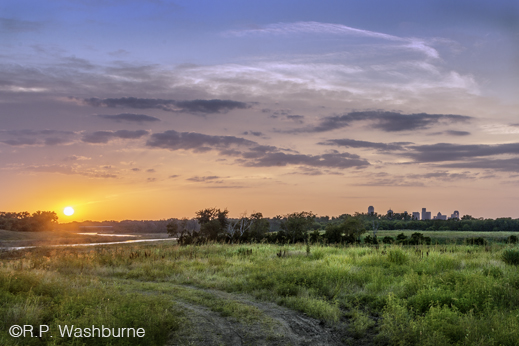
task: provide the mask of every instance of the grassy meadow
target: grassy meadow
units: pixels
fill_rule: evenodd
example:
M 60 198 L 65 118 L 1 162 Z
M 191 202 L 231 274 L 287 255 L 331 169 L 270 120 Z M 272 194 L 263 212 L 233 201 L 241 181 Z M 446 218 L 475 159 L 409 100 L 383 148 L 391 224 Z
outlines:
M 392 245 L 368 246 L 322 246 L 257 244 L 253 245 L 228 245 L 180 246 L 166 243 L 113 245 L 93 248 L 41 248 L 3 253 L 0 266 L 0 345 L 173 345 L 182 331 L 191 330 L 189 314 L 194 313 L 185 309 L 184 303 L 203 307 L 224 317 L 248 325 L 259 325 L 269 337 L 273 322 L 263 311 L 237 298 L 243 296 L 254 297 L 255 301 L 270 301 L 316 318 L 337 329 L 343 329 L 358 339 L 370 336 L 371 344 L 394 345 L 519 345 L 519 268 L 502 261 L 504 252 L 516 249 L 513 245 L 495 244 L 488 246 L 445 245 L 401 246 Z M 86 327 L 92 325 L 145 328 L 145 338 L 58 338 L 57 325 L 72 325 Z M 12 338 L 7 331 L 12 324 L 50 325 L 51 330 L 40 338 Z

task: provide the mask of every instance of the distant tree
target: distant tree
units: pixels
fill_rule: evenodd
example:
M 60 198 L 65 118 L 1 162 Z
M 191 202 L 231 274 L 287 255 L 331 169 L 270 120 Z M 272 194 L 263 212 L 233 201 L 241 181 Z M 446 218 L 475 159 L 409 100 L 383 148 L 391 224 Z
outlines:
M 198 233 L 200 229 L 200 225 L 196 219 L 190 219 L 184 218 L 180 220 L 173 220 L 167 224 L 166 228 L 169 236 L 178 238 L 178 243 L 181 245 L 187 245 L 196 242 L 198 239 L 199 234 Z
M 228 209 L 222 210 L 214 208 L 207 208 L 196 212 L 196 218 L 199 222 L 201 227 L 200 232 L 201 237 L 203 237 L 208 240 L 223 240 L 226 236 L 225 234 L 227 227 L 229 221 L 227 217 L 228 213 Z
M 252 240 L 259 241 L 265 237 L 270 228 L 270 224 L 268 220 L 264 218 L 261 212 L 256 212 L 251 215 L 250 218 L 252 220 L 252 224 L 250 228 L 250 239 Z
M 34 213 L 33 212 L 31 220 L 32 231 L 51 231 L 55 227 L 57 223 L 58 217 L 56 213 L 52 211 L 38 211 Z
M 233 220 L 229 221 L 226 228 L 228 240 L 232 243 L 236 240 L 244 240 L 248 237 L 248 233 L 253 223 L 253 219 L 248 217 L 245 212 L 240 218 L 241 219 Z
M 306 241 L 307 237 L 307 233 L 309 229 L 313 223 L 316 215 L 311 212 L 297 212 L 295 213 L 289 214 L 284 217 L 281 224 L 281 229 L 285 232 L 288 239 L 293 243 L 302 241 Z
M 329 243 L 340 243 L 345 242 L 349 243 L 360 242 L 360 235 L 367 231 L 363 222 L 359 218 L 355 217 L 349 217 L 339 223 L 331 223 L 326 226 L 324 238 L 325 237 Z

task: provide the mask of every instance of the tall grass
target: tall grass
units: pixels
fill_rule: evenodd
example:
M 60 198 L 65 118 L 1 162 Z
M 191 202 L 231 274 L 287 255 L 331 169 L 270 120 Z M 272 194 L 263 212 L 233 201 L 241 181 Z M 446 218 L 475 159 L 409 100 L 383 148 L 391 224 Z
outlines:
M 150 245 L 131 245 L 91 249 L 32 250 L 14 258 L 4 260 L 0 267 L 0 313 L 5 316 L 0 333 L 0 345 L 15 345 L 5 332 L 12 321 L 34 324 L 81 323 L 107 324 L 126 327 L 140 323 L 158 344 L 167 339 L 169 332 L 181 328 L 180 309 L 160 295 L 143 294 L 141 284 L 149 283 L 148 291 L 166 284 L 215 289 L 235 293 L 244 293 L 280 304 L 332 323 L 348 317 L 355 334 L 361 335 L 369 330 L 379 333 L 381 340 L 396 345 L 519 345 L 519 273 L 515 266 L 506 265 L 502 260 L 515 250 L 506 244 L 488 246 L 454 245 L 409 246 L 383 245 L 375 247 L 322 246 L 312 245 L 309 255 L 304 244 L 278 246 L 269 244 L 233 245 L 212 244 L 198 247 L 154 244 Z M 229 301 L 209 302 L 209 298 L 179 291 L 178 297 L 229 314 L 233 311 L 244 314 L 254 313 Z M 27 340 L 27 345 L 38 344 L 33 340 Z M 284 256 L 277 256 L 282 248 Z

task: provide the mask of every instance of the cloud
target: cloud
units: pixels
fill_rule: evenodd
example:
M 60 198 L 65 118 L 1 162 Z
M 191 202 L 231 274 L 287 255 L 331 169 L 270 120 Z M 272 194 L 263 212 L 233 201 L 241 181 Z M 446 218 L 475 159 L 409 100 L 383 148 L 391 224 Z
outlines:
M 261 132 L 257 131 L 247 131 L 243 132 L 243 135 L 250 135 L 248 134 L 258 137 L 265 135 Z
M 120 130 L 116 131 L 98 131 L 91 133 L 86 134 L 82 137 L 82 141 L 87 143 L 100 144 L 104 144 L 110 141 L 118 138 L 123 139 L 137 139 L 149 134 L 149 132 L 145 130 L 130 131 L 128 130 Z
M 318 155 L 290 154 L 280 152 L 275 153 L 268 153 L 266 154 L 244 163 L 245 166 L 254 167 L 267 167 L 295 165 L 314 167 L 341 168 L 342 169 L 355 167 L 360 168 L 365 167 L 370 165 L 368 161 L 362 159 L 358 156 L 347 153 L 334 153 Z
M 426 134 L 429 136 L 445 135 L 454 136 L 466 136 L 471 135 L 471 133 L 466 131 L 450 130 L 445 130 L 447 131 L 443 131 Z
M 204 152 L 219 148 L 221 150 L 230 148 L 232 146 L 243 146 L 248 147 L 257 145 L 257 143 L 243 138 L 232 136 L 214 136 L 191 132 L 178 132 L 173 130 L 169 130 L 162 133 L 157 133 L 153 134 L 146 144 L 147 146 L 172 150 L 192 150 L 195 152 Z
M 471 134 L 470 132 L 466 131 L 450 130 L 446 130 L 448 131 L 444 131 L 444 133 L 453 136 L 467 136 Z
M 292 130 L 289 132 L 320 132 L 331 131 L 335 129 L 346 127 L 355 122 L 365 122 L 367 127 L 378 129 L 387 132 L 394 132 L 426 129 L 434 125 L 443 124 L 449 124 L 461 122 L 468 122 L 473 118 L 469 116 L 446 114 L 429 114 L 425 113 L 405 114 L 396 112 L 382 111 L 357 111 L 338 116 L 331 116 L 323 118 L 317 126 L 310 127 Z
M 80 156 L 76 155 L 70 155 L 72 156 L 68 156 L 63 159 L 65 161 L 80 161 L 91 160 L 91 157 Z
M 0 32 L 13 33 L 31 32 L 38 31 L 42 27 L 41 23 L 11 18 L 0 18 Z
M 408 146 L 409 151 L 399 154 L 411 158 L 416 162 L 431 162 L 454 161 L 460 161 L 473 158 L 509 154 L 519 154 L 519 143 L 513 143 L 489 145 L 485 144 L 475 144 L 469 145 L 446 143 L 438 143 L 436 144 L 428 145 Z M 461 163 L 459 167 L 464 167 Z M 472 163 L 477 164 L 477 162 Z
M 101 170 L 95 169 L 85 169 L 78 166 L 52 165 L 41 165 L 39 166 L 30 166 L 26 168 L 26 170 L 36 172 L 52 173 L 56 173 L 68 175 L 80 175 L 89 177 L 94 178 L 117 178 L 117 175 L 105 172 Z
M 113 120 L 117 122 L 125 121 L 132 122 L 140 123 L 147 122 L 151 122 L 160 121 L 160 119 L 155 117 L 141 114 L 121 113 L 123 114 L 111 115 L 97 115 L 98 117 L 106 119 Z
M 439 56 L 438 52 L 429 44 L 425 40 L 421 40 L 416 38 L 405 38 L 372 31 L 354 28 L 339 24 L 325 23 L 311 21 L 309 22 L 279 23 L 271 24 L 262 27 L 251 29 L 228 31 L 223 34 L 229 36 L 241 37 L 248 36 L 259 36 L 274 35 L 291 37 L 295 35 L 303 34 L 307 35 L 312 34 L 356 37 L 369 38 L 392 42 L 397 44 L 406 49 L 418 51 L 424 54 L 429 58 L 437 59 Z
M 354 148 L 368 148 L 386 151 L 403 150 L 405 146 L 413 143 L 409 142 L 404 142 L 382 143 L 376 142 L 362 141 L 350 139 L 332 139 L 317 143 L 317 144 L 322 145 L 334 145 L 347 147 Z
M 63 144 L 68 144 L 73 142 L 76 135 L 76 133 L 72 131 L 48 130 L 0 130 L 0 137 L 6 137 L 7 139 L 0 140 L 0 142 L 12 146 L 53 146 Z
M 146 172 L 149 173 L 154 173 L 157 171 L 155 169 L 151 168 L 152 169 L 147 169 Z
M 300 115 L 286 115 L 286 118 L 295 122 L 300 123 L 302 124 L 303 122 L 304 116 Z
M 94 98 L 84 99 L 81 101 L 90 106 L 115 108 L 116 107 L 124 107 L 138 109 L 159 109 L 164 111 L 182 113 L 202 114 L 225 113 L 234 109 L 245 109 L 250 108 L 249 104 L 242 102 L 218 99 L 204 100 L 199 99 L 188 101 L 178 101 L 170 99 L 153 99 L 128 97 L 122 98 L 108 98 L 104 99 Z
M 185 180 L 196 182 L 214 182 L 215 180 L 222 179 L 222 177 L 216 176 L 201 176 L 203 177 L 198 176 L 194 176 L 190 178 L 188 178 Z
M 490 159 L 485 158 L 481 159 L 471 160 L 468 161 L 445 164 L 439 166 L 447 168 L 470 169 L 483 169 L 496 171 L 509 172 L 515 172 L 519 173 L 519 158 L 499 159 Z
M 291 150 L 283 149 L 268 145 L 264 145 L 242 138 L 231 136 L 214 136 L 190 132 L 177 132 L 173 130 L 169 130 L 162 133 L 153 134 L 146 144 L 146 146 L 171 150 L 191 150 L 197 153 L 215 150 L 221 155 L 235 157 L 235 162 L 244 166 L 251 167 L 268 167 L 294 165 L 314 167 L 341 168 L 341 169 L 355 167 L 359 168 L 369 166 L 369 162 L 354 154 L 334 152 L 320 155 L 308 155 L 295 152 Z

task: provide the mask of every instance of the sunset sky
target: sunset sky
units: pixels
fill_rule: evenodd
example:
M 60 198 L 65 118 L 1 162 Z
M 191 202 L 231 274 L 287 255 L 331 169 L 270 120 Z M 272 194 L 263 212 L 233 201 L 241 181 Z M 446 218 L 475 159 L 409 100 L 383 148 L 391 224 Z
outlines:
M 345 213 L 366 212 L 371 204 L 378 213 L 420 211 L 423 206 L 433 213 L 451 214 L 455 210 L 478 217 L 519 217 L 519 3 L 515 0 L 360 1 L 126 0 L 2 0 L 0 8 L 0 211 L 56 210 L 60 222 L 90 220 L 157 219 L 194 216 L 195 211 L 207 207 L 228 208 L 231 216 L 261 211 L 266 217 L 298 211 L 334 216 Z M 71 205 L 77 213 L 66 217 L 61 210 Z

